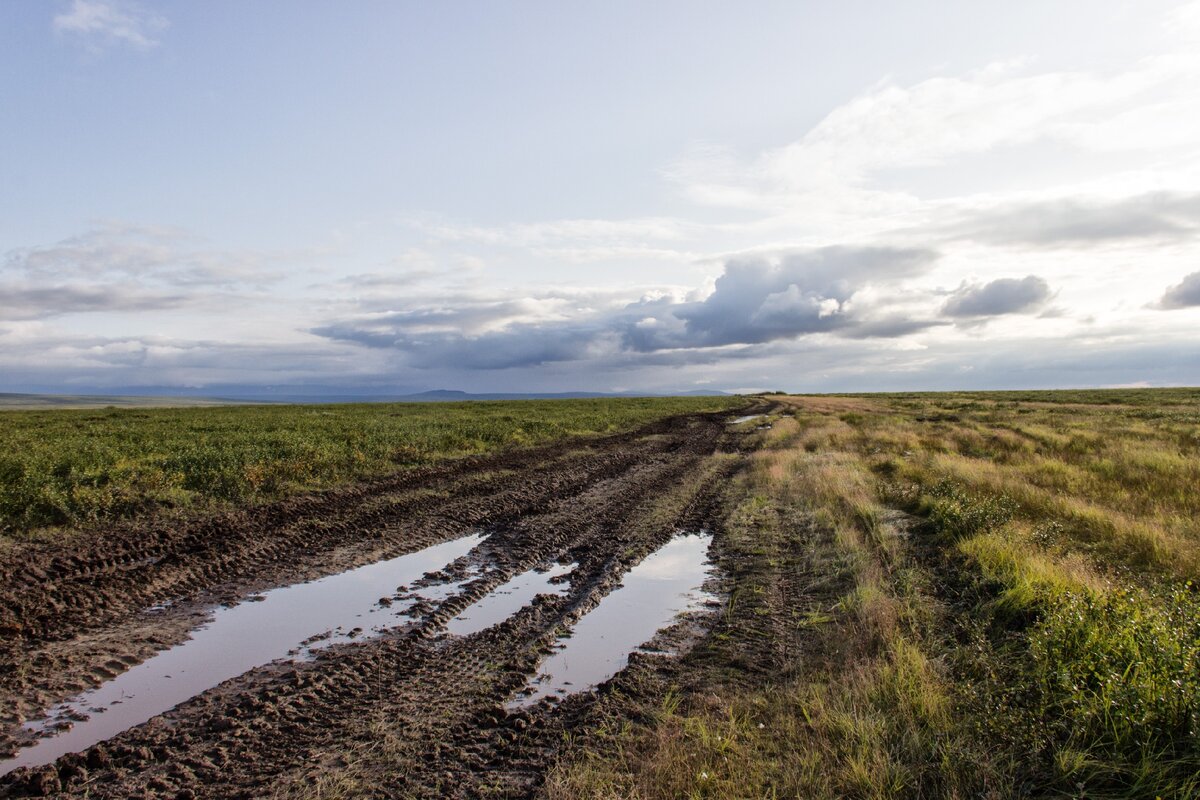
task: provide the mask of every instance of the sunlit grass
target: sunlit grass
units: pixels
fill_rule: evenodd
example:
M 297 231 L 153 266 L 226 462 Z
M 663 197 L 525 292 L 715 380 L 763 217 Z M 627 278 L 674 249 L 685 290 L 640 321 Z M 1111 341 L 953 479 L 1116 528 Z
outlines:
M 879 496 L 928 520 L 927 542 L 943 553 L 922 567 L 934 581 L 940 564 L 976 587 L 947 622 L 980 637 L 985 646 L 976 652 L 930 644 L 958 667 L 954 694 L 965 728 L 979 731 L 994 744 L 993 763 L 1022 765 L 1028 785 L 1100 796 L 1194 796 L 1200 767 L 1200 606 L 1190 580 L 1199 565 L 1195 519 L 1200 463 L 1194 441 L 1200 425 L 1198 394 L 1190 391 L 1131 394 L 1125 403 L 1088 403 L 1077 393 L 1065 404 L 1042 401 L 1008 405 L 949 395 L 904 400 L 908 414 L 856 418 L 857 441 L 847 450 L 877 473 Z M 1162 401 L 1163 412 L 1147 412 L 1147 394 Z
M 770 564 L 787 562 L 787 547 L 814 547 L 847 575 L 827 624 L 777 684 L 748 680 L 660 711 L 645 725 L 628 725 L 553 773 L 549 794 L 554 797 L 1123 797 L 1200 797 L 1200 595 L 1191 581 L 1200 565 L 1200 390 L 923 394 L 858 397 L 781 397 L 798 426 L 785 436 L 767 437 L 745 480 L 754 512 L 733 513 L 727 535 L 750 550 L 758 525 L 764 567 L 739 579 L 739 586 L 765 583 Z M 781 519 L 811 519 L 827 536 L 781 543 Z

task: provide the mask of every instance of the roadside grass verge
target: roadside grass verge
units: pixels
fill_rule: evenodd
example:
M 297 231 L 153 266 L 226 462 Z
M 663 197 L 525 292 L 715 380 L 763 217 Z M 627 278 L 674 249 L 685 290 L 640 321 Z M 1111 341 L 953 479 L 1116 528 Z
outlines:
M 739 487 L 744 502 L 729 520 L 729 540 L 762 550 L 756 571 L 734 574 L 731 597 L 739 599 L 764 574 L 818 581 L 813 570 L 794 570 L 796 553 L 805 552 L 809 564 L 837 565 L 818 610 L 801 606 L 769 611 L 802 620 L 819 613 L 824 622 L 794 634 L 788 663 L 771 666 L 772 680 L 731 655 L 724 666 L 729 680 L 682 685 L 671 703 L 644 709 L 646 722 L 628 723 L 564 758 L 547 786 L 550 797 L 1088 797 L 1200 797 L 1200 595 L 1194 583 L 1200 540 L 1200 391 L 997 393 L 776 398 L 792 417 L 786 433 L 767 439 Z M 765 629 L 749 609 L 733 608 L 728 625 Z M 774 530 L 800 518 L 812 523 L 781 543 Z
M 550 798 L 653 798 L 900 797 L 921 793 L 968 797 L 980 781 L 961 765 L 987 762 L 955 728 L 952 701 L 943 669 L 927 655 L 921 630 L 938 611 L 904 556 L 903 534 L 874 495 L 872 474 L 849 453 L 822 449 L 852 431 L 837 417 L 797 420 L 796 427 L 780 425 L 753 457 L 736 490 L 743 499 L 727 519 L 719 562 L 734 583 L 714 639 L 689 657 L 695 664 L 689 681 L 656 706 L 647 706 L 605 727 L 570 752 L 551 774 L 545 793 Z
M 877 477 L 880 500 L 925 519 L 918 558 L 947 608 L 940 634 L 929 637 L 933 653 L 948 666 L 955 712 L 965 734 L 992 745 L 991 761 L 1017 781 L 1011 788 L 1025 794 L 1100 797 L 1194 797 L 1200 789 L 1200 601 L 1192 581 L 1198 565 L 1196 515 L 1200 482 L 1200 396 L 1193 390 L 1034 397 L 1013 403 L 997 395 L 950 395 L 892 398 L 890 412 L 855 417 L 850 449 Z
M 0 539 L 27 536 L 40 529 L 75 526 L 132 516 L 154 509 L 214 506 L 279 498 L 288 494 L 333 486 L 443 459 L 545 443 L 564 438 L 620 432 L 675 414 L 736 409 L 748 401 L 738 397 L 700 397 L 450 403 L 242 406 L 208 408 L 0 411 Z

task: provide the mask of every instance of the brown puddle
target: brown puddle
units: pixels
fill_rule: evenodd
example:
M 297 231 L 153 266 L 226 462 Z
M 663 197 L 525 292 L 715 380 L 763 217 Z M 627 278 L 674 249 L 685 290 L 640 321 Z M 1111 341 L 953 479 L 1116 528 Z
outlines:
M 64 754 L 80 751 L 146 721 L 215 686 L 278 659 L 312 657 L 314 649 L 374 635 L 410 622 L 406 610 L 419 599 L 440 600 L 476 575 L 471 573 L 463 580 L 433 584 L 382 607 L 379 599 L 396 595 L 398 588 L 420 580 L 426 573 L 435 572 L 468 553 L 486 538 L 477 533 L 318 580 L 268 591 L 234 607 L 215 609 L 212 620 L 193 631 L 189 640 L 164 651 L 98 687 L 49 709 L 45 719 L 26 723 L 27 731 L 51 733 L 0 764 L 0 776 L 20 767 L 47 764 Z M 54 733 L 54 729 L 69 723 L 68 729 Z
M 739 425 L 753 420 L 765 418 L 767 414 L 754 414 L 752 415 L 747 415 L 732 419 L 726 424 L 733 425 Z
M 538 676 L 508 705 L 512 708 L 526 707 L 546 697 L 560 697 L 591 688 L 612 677 L 627 664 L 629 655 L 643 646 L 682 613 L 698 609 L 715 597 L 702 588 L 709 572 L 708 551 L 711 533 L 680 535 L 633 567 L 624 577 L 621 585 L 602 599 L 600 603 L 577 622 L 570 635 L 541 665 Z

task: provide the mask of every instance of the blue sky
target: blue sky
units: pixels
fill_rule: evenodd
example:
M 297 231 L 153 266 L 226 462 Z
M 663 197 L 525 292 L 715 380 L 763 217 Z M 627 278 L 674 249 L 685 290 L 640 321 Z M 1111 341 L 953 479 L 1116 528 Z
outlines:
M 1200 383 L 1200 4 L 1195 2 L 835 3 L 192 3 L 65 0 L 0 5 L 0 391 L 205 390 L 268 386 L 404 391 L 441 387 L 480 391 L 995 388 Z

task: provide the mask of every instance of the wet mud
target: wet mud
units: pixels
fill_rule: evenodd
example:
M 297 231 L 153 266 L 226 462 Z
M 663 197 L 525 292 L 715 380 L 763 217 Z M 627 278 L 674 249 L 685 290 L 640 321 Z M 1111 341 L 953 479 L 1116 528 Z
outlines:
M 174 797 L 310 797 L 323 787 L 378 797 L 530 796 L 535 793 L 565 734 L 585 722 L 591 691 L 511 705 L 564 649 L 563 632 L 581 629 L 639 564 L 650 563 L 683 531 L 711 531 L 718 541 L 724 491 L 746 444 L 724 415 L 679 416 L 627 434 L 465 460 L 334 491 L 185 523 L 162 521 L 24 550 L 0 568 L 0 741 L 1 796 Z M 153 702 L 150 689 L 191 675 L 204 677 Z M 237 665 L 210 666 L 203 648 L 239 653 Z M 603 682 L 624 665 L 624 655 L 583 683 Z M 696 595 L 673 610 L 701 608 Z
M 0 776 L 20 767 L 47 764 L 67 753 L 78 752 L 165 712 L 223 682 L 282 658 L 313 658 L 317 649 L 379 634 L 411 621 L 407 615 L 414 604 L 460 589 L 462 582 L 435 583 L 417 593 L 394 594 L 399 588 L 468 554 L 484 537 L 473 534 L 312 582 L 283 587 L 253 596 L 235 606 L 215 609 L 212 618 L 193 631 L 187 641 L 163 651 L 97 687 L 52 708 L 44 717 L 25 724 L 25 731 L 40 736 L 36 742 L 0 764 Z
M 632 567 L 617 586 L 603 598 L 597 606 L 579 620 L 555 650 L 538 668 L 538 673 L 507 707 L 512 708 L 528 707 L 544 698 L 559 698 L 590 689 L 612 677 L 627 664 L 629 656 L 651 641 L 679 615 L 699 609 L 716 599 L 703 588 L 709 573 L 708 552 L 711 534 L 679 535 Z

